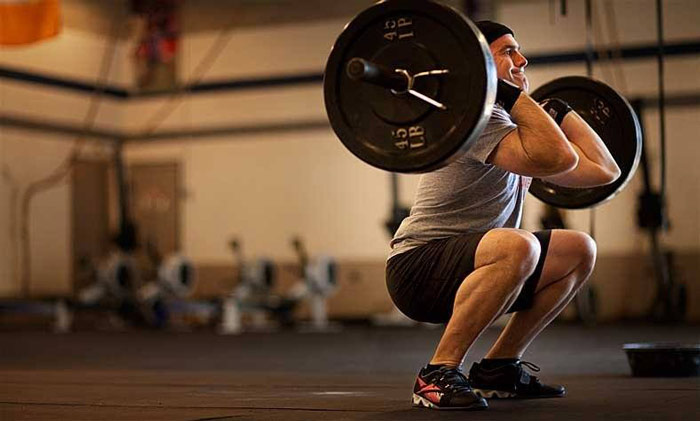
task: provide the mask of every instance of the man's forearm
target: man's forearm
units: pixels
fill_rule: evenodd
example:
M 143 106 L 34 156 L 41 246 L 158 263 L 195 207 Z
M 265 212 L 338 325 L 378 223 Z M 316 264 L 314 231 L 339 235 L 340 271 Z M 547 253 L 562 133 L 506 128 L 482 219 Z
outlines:
M 562 130 L 569 140 L 579 158 L 577 165 L 571 171 L 544 178 L 550 182 L 569 187 L 592 187 L 606 185 L 620 177 L 620 170 L 604 143 L 591 127 L 575 112 L 568 112 L 564 118 L 561 125 Z
M 574 111 L 567 113 L 561 125 L 561 129 L 569 141 L 577 146 L 579 157 L 585 164 L 598 166 L 604 171 L 617 178 L 620 171 L 614 159 L 604 143 L 593 129 Z
M 511 111 L 511 115 L 518 126 L 518 132 L 523 147 L 531 161 L 554 167 L 562 161 L 566 161 L 568 156 L 575 153 L 569 144 L 566 135 L 536 102 L 526 94 L 521 94 Z

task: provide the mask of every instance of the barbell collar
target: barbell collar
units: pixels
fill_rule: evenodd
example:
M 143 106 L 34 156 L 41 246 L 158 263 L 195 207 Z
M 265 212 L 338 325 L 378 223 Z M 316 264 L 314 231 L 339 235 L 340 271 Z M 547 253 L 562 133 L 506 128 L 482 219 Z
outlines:
M 346 68 L 346 72 L 349 78 L 355 81 L 362 81 L 383 87 L 401 93 L 408 91 L 411 78 L 404 72 L 399 72 L 379 64 L 360 58 L 356 57 L 349 60 Z

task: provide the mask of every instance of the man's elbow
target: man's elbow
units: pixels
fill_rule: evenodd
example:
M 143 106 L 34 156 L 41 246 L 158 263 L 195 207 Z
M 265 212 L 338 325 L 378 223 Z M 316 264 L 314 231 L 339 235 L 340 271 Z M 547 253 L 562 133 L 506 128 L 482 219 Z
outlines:
M 595 170 L 590 172 L 586 178 L 585 176 L 585 181 L 581 181 L 576 187 L 587 188 L 603 186 L 611 184 L 618 180 L 621 175 L 621 171 L 616 164 L 613 168 L 599 167 Z
M 575 169 L 578 165 L 580 157 L 572 150 L 562 150 L 557 153 L 553 153 L 544 165 L 545 169 L 549 174 L 547 175 L 555 175 L 569 172 Z
M 603 168 L 601 172 L 602 173 L 601 177 L 602 185 L 611 184 L 616 181 L 620 178 L 622 173 L 621 170 L 617 164 L 613 164 L 612 168 Z

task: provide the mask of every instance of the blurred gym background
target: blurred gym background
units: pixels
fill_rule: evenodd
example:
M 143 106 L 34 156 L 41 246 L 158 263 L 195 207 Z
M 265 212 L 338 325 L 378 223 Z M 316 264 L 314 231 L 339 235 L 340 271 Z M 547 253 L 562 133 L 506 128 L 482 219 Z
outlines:
M 344 148 L 329 126 L 323 103 L 322 74 L 331 47 L 347 22 L 374 2 L 367 0 L 0 0 L 0 368 L 2 376 L 0 419 L 93 419 L 99 410 L 105 419 L 190 419 L 235 413 L 253 419 L 319 419 L 328 411 L 380 411 L 408 407 L 405 392 L 439 336 L 439 328 L 410 322 L 393 307 L 385 287 L 384 270 L 390 236 L 411 205 L 419 175 L 392 175 L 361 163 Z M 589 285 L 532 348 L 560 377 L 589 371 L 593 377 L 564 377 L 573 392 L 569 405 L 546 409 L 567 419 L 589 412 L 630 419 L 661 414 L 638 404 L 659 404 L 685 390 L 686 403 L 672 407 L 678 417 L 686 417 L 694 383 L 627 383 L 628 367 L 621 348 L 625 341 L 697 342 L 700 305 L 700 4 L 695 0 L 445 0 L 474 19 L 494 19 L 512 26 L 527 58 L 531 90 L 557 77 L 586 74 L 610 84 L 631 102 L 644 128 L 644 155 L 634 178 L 618 196 L 593 209 L 572 211 L 549 208 L 530 196 L 525 205 L 523 229 L 563 226 L 591 233 L 598 242 L 598 261 Z M 409 414 L 390 412 L 383 419 L 405 419 Z M 473 358 L 479 357 L 487 344 L 478 343 Z M 498 332 L 491 328 L 485 335 L 491 341 Z M 378 382 L 377 371 L 391 376 Z M 616 390 L 614 403 L 606 390 Z
M 0 294 L 8 300 L 74 300 L 101 276 L 117 278 L 113 259 L 134 271 L 128 294 L 159 278 L 158 270 L 166 261 L 188 267 L 188 286 L 174 294 L 183 299 L 221 301 L 231 295 L 242 278 L 241 265 L 269 265 L 269 293 L 283 296 L 304 274 L 299 242 L 311 261 L 324 256 L 333 266 L 333 286 L 323 293 L 329 321 L 371 320 L 393 312 L 382 276 L 392 220 L 411 204 L 418 176 L 394 176 L 365 165 L 346 152 L 327 125 L 321 86 L 324 64 L 333 42 L 350 18 L 370 5 L 370 1 L 235 0 L 129 1 L 62 0 L 33 3 L 46 5 L 44 33 L 35 34 L 25 27 L 14 32 L 5 17 L 0 54 L 0 166 Z M 645 165 L 620 195 L 591 211 L 554 211 L 530 196 L 525 208 L 524 228 L 534 230 L 551 221 L 592 233 L 598 242 L 599 258 L 586 298 L 563 314 L 562 319 L 602 323 L 628 319 L 700 321 L 700 143 L 696 142 L 700 99 L 700 8 L 694 0 L 663 0 L 663 33 L 660 47 L 654 0 L 582 1 L 527 0 L 450 1 L 476 19 L 493 17 L 512 26 L 528 59 L 531 90 L 558 76 L 591 74 L 622 92 L 637 109 L 644 128 Z M 310 305 L 300 302 L 287 322 L 311 318 Z M 20 313 L 1 313 L 3 327 L 29 320 Z M 663 71 L 664 125 L 660 125 L 658 71 Z

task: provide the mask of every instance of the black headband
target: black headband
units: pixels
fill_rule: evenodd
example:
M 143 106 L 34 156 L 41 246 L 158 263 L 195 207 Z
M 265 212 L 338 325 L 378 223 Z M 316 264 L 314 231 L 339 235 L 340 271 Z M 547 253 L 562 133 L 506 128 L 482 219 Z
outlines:
M 514 36 L 513 31 L 508 27 L 502 24 L 493 21 L 483 20 L 475 23 L 477 27 L 484 35 L 488 43 L 490 44 L 497 39 L 504 35 L 509 34 Z

